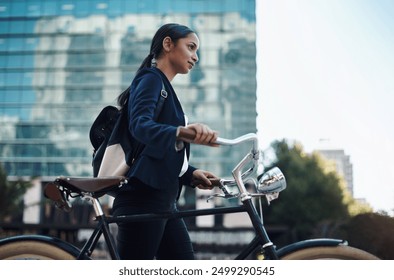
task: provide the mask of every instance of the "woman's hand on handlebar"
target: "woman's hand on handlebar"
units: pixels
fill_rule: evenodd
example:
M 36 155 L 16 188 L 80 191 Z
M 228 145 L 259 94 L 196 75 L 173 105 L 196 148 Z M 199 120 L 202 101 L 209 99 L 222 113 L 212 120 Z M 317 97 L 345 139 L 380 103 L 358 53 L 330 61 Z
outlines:
M 207 189 L 211 190 L 216 185 L 211 182 L 219 181 L 220 179 L 210 172 L 204 170 L 198 169 L 197 169 L 193 172 L 192 185 L 192 186 L 196 187 L 200 189 Z
M 204 124 L 199 123 L 195 123 L 193 124 L 188 125 L 185 127 L 181 127 L 179 128 L 178 139 L 182 140 L 186 142 L 197 144 L 211 146 L 215 147 L 219 146 L 219 145 L 215 143 L 217 139 L 218 135 L 218 132 L 213 130 L 208 126 Z

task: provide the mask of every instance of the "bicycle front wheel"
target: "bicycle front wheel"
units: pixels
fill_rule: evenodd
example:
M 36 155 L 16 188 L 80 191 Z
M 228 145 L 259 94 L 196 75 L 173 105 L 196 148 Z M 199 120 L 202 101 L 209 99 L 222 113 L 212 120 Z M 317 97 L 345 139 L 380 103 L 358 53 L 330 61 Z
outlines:
M 24 240 L 12 242 L 0 246 L 0 260 L 58 260 L 74 260 L 77 258 L 68 252 L 60 248 L 55 245 L 33 240 L 34 241 Z
M 325 259 L 338 260 L 378 260 L 379 258 L 365 251 L 349 246 L 340 245 L 338 246 L 320 246 L 302 249 L 292 252 L 286 255 L 281 257 L 281 260 L 321 260 Z

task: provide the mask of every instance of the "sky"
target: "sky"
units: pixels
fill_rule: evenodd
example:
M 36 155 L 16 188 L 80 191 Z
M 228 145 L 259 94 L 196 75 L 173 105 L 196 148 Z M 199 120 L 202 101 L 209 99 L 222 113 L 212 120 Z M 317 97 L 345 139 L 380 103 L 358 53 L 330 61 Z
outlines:
M 262 149 L 267 148 L 273 140 L 287 139 L 301 143 L 306 152 L 328 147 L 342 149 L 350 158 L 353 168 L 354 198 L 365 198 L 375 211 L 383 210 L 394 215 L 394 21 L 394 0 L 257 0 L 256 4 L 257 38 L 257 91 L 258 133 Z

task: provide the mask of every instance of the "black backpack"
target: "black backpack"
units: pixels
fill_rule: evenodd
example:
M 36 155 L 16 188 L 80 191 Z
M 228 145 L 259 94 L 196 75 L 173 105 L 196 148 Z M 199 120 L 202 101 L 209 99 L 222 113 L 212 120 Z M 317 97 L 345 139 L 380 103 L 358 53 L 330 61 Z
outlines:
M 114 176 L 125 176 L 133 162 L 137 158 L 144 146 L 132 137 L 128 128 L 127 104 L 124 110 L 120 110 L 114 106 L 105 106 L 92 124 L 89 135 L 91 143 L 94 149 L 92 159 L 93 177 Z M 157 104 L 154 115 L 154 120 L 157 120 L 167 97 L 167 93 L 162 82 L 162 89 Z

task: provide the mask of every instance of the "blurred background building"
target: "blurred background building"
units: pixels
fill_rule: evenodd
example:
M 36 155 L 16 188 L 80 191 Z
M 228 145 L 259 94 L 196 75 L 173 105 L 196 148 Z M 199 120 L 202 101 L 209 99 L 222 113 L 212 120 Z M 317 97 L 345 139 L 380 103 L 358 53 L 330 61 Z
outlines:
M 191 122 L 204 122 L 220 132 L 221 137 L 233 138 L 249 132 L 256 132 L 256 37 L 255 0 L 140 0 L 0 0 L 0 161 L 10 177 L 38 176 L 43 183 L 59 175 L 72 176 L 92 176 L 91 160 L 92 150 L 89 138 L 89 129 L 96 116 L 105 105 L 116 104 L 116 98 L 120 92 L 127 88 L 144 57 L 148 54 L 151 39 L 159 26 L 169 22 L 175 22 L 187 25 L 198 33 L 201 43 L 198 66 L 190 74 L 176 77 L 174 81 L 174 87 Z M 250 147 L 222 148 L 217 149 L 194 146 L 191 157 L 193 165 L 212 171 L 220 176 L 229 177 L 232 169 Z M 195 207 L 195 190 L 184 193 L 181 203 Z M 197 193 L 197 205 L 201 200 L 208 207 L 205 201 L 206 194 Z M 36 195 L 29 193 L 29 197 L 36 197 L 41 190 L 35 189 Z M 213 220 L 207 220 L 201 224 L 212 224 Z
M 320 149 L 322 150 L 317 150 L 320 154 L 324 156 L 327 160 L 330 160 L 334 162 L 336 167 L 337 172 L 343 177 L 346 183 L 346 185 L 347 189 L 352 196 L 353 198 L 353 166 L 350 160 L 350 156 L 345 154 L 345 151 L 341 149 Z

